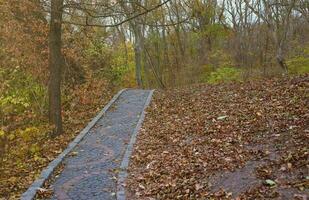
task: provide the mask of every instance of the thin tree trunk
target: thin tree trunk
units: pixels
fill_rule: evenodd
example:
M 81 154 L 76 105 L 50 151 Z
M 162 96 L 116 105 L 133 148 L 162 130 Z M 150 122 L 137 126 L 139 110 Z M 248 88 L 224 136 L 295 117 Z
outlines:
M 279 44 L 277 51 L 276 58 L 279 65 L 282 69 L 284 72 L 284 74 L 288 74 L 288 68 L 285 62 L 284 56 L 283 54 L 283 50 L 282 50 L 283 48 L 281 44 Z
M 135 55 L 136 73 L 136 80 L 139 88 L 143 87 L 142 86 L 142 77 L 141 73 L 142 67 L 142 54 L 143 46 L 142 48 L 143 43 L 142 38 L 140 27 L 139 23 L 138 25 L 137 23 L 134 28 L 135 41 L 135 45 L 134 49 L 135 51 Z
M 61 82 L 61 71 L 63 63 L 63 59 L 61 51 L 61 38 L 62 16 L 62 12 L 63 0 L 51 0 L 51 14 L 49 36 L 49 69 L 50 73 L 49 88 L 49 116 L 50 124 L 54 126 L 54 130 L 53 135 L 54 136 L 61 134 L 63 130 L 62 127 L 61 104 L 61 88 L 60 90 Z
M 166 37 L 166 27 L 164 26 L 162 30 L 162 38 L 163 42 L 164 58 L 164 63 L 163 65 L 166 69 L 166 67 L 170 67 L 169 53 L 169 49 L 168 44 Z M 165 24 L 165 21 L 164 22 Z

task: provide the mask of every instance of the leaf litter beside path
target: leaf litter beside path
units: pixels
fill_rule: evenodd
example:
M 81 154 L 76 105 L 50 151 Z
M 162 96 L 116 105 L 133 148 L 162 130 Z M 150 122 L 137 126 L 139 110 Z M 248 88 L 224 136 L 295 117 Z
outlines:
M 131 161 L 127 186 L 127 193 L 130 199 L 269 199 L 307 199 L 309 187 L 308 173 L 309 119 L 309 75 L 298 77 L 256 81 L 252 82 L 214 85 L 196 85 L 181 89 L 156 92 L 139 135 Z
M 7 141 L 7 146 L 8 150 L 4 153 L 2 161 L 0 157 L 0 200 L 8 200 L 20 199 L 21 194 L 25 191 L 40 174 L 42 170 L 64 150 L 67 146 L 79 133 L 87 124 L 102 108 L 110 99 L 113 94 L 113 90 L 109 88 L 106 81 L 93 78 L 89 78 L 89 80 L 83 84 L 79 85 L 67 92 L 63 104 L 63 118 L 64 134 L 54 138 L 49 136 L 50 130 L 47 120 L 45 117 L 32 114 L 28 115 L 23 114 L 11 116 L 11 121 L 10 126 L 12 130 L 9 134 L 15 136 Z M 23 138 L 20 133 L 20 130 L 23 130 L 27 127 L 31 127 L 39 128 L 37 134 L 30 132 L 27 133 L 28 139 Z M 39 194 L 43 197 L 52 192 L 41 187 Z M 33 153 L 32 150 L 33 146 L 37 147 Z

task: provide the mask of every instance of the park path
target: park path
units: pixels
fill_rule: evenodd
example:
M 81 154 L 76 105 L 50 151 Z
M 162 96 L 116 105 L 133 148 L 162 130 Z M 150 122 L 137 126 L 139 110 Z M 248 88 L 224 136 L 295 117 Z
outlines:
M 117 176 L 126 151 L 132 135 L 136 129 L 146 102 L 151 96 L 151 91 L 147 90 L 125 90 L 117 99 L 101 118 L 95 124 L 79 143 L 63 161 L 64 165 L 64 169 L 61 173 L 55 180 L 51 187 L 54 193 L 51 199 L 66 200 L 82 200 L 86 199 L 97 200 L 114 200 L 117 196 Z

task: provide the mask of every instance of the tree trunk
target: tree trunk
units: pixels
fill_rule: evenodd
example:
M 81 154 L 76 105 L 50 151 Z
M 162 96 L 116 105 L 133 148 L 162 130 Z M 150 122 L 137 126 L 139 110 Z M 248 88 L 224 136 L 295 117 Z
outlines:
M 61 51 L 61 38 L 62 16 L 62 12 L 63 0 L 51 0 L 51 9 L 49 37 L 49 70 L 50 74 L 49 85 L 49 116 L 50 124 L 54 126 L 53 136 L 61 134 L 63 130 L 62 127 L 61 104 L 61 88 L 60 90 L 61 82 L 61 71 L 63 63 L 63 59 Z
M 142 77 L 141 73 L 142 67 L 142 54 L 143 46 L 142 48 L 143 43 L 142 39 L 141 28 L 139 24 L 135 23 L 134 27 L 132 28 L 134 29 L 135 43 L 134 49 L 135 53 L 135 57 L 136 73 L 136 80 L 139 88 L 143 87 L 142 86 Z
M 276 58 L 279 65 L 282 69 L 283 70 L 285 75 L 289 74 L 288 73 L 288 68 L 285 62 L 285 60 L 283 54 L 282 45 L 280 44 L 277 50 L 277 53 Z
M 278 29 L 276 26 L 274 31 L 273 29 L 273 35 L 275 43 L 276 49 L 276 59 L 279 66 L 280 66 L 286 76 L 288 74 L 288 70 L 287 66 L 285 62 L 283 50 L 283 46 L 284 42 L 282 41 L 283 39 L 280 40 L 278 34 L 279 36 Z

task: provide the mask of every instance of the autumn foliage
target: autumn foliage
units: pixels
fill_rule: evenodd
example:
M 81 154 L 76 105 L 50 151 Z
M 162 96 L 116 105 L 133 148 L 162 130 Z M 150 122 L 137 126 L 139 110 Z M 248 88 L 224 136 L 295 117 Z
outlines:
M 266 199 L 270 198 L 283 199 L 303 198 L 308 188 L 308 133 L 309 109 L 308 94 L 309 82 L 308 75 L 290 79 L 285 78 L 244 83 L 221 84 L 213 86 L 205 85 L 194 85 L 187 88 L 156 92 L 154 100 L 147 112 L 146 119 L 138 137 L 129 171 L 130 175 L 127 182 L 130 199 L 229 199 L 239 197 L 236 199 Z
M 118 52 L 114 57 L 106 45 L 94 48 L 99 45 L 96 39 L 97 35 L 107 37 L 110 33 L 103 33 L 97 29 L 85 29 L 78 31 L 73 31 L 72 27 L 64 27 L 64 34 L 63 41 L 64 45 L 63 52 L 65 60 L 65 64 L 62 77 L 63 81 L 62 94 L 64 134 L 55 138 L 51 137 L 52 128 L 48 122 L 48 98 L 47 94 L 48 72 L 47 64 L 48 58 L 48 23 L 42 11 L 42 5 L 37 1 L 22 1 L 0 1 L 0 80 L 0 168 L 0 198 L 11 199 L 19 199 L 20 196 L 35 179 L 49 162 L 54 159 L 107 102 L 120 85 L 135 86 L 132 76 L 132 61 L 132 52 L 129 57 L 130 69 L 124 69 L 123 50 L 119 47 L 112 47 L 113 51 Z M 118 67 L 122 68 L 121 74 L 114 81 L 108 74 L 117 73 Z M 113 64 L 114 68 L 109 68 L 109 62 Z
M 57 109 L 62 117 L 64 132 L 60 135 L 52 134 L 56 126 L 49 123 L 49 105 L 48 84 L 51 78 L 48 63 L 51 58 L 49 48 L 51 12 L 51 1 L 31 0 L 0 0 L 0 199 L 18 199 L 46 165 L 56 157 L 119 88 L 133 87 L 169 89 L 157 91 L 139 138 L 132 164 L 128 188 L 134 198 L 180 199 L 209 197 L 228 198 L 238 193 L 245 198 L 266 197 L 266 193 L 275 198 L 280 195 L 290 195 L 290 190 L 285 194 L 280 190 L 285 186 L 291 188 L 301 195 L 308 182 L 302 175 L 306 164 L 308 133 L 308 75 L 309 69 L 308 4 L 305 0 L 287 1 L 280 0 L 278 4 L 271 4 L 267 1 L 208 0 L 176 1 L 162 1 L 156 0 L 138 1 L 63 1 L 67 4 L 62 7 L 61 44 L 57 49 L 63 57 L 60 76 L 61 87 L 61 109 Z M 224 171 L 231 170 L 241 174 L 248 161 L 252 161 L 256 176 L 252 179 L 264 182 L 241 192 L 215 191 L 217 183 L 226 184 L 216 174 L 223 172 L 227 180 L 235 176 Z M 215 179 L 214 189 L 209 185 L 211 177 Z M 110 22 L 121 23 L 117 26 L 107 26 Z M 264 16 L 271 9 L 278 11 Z M 274 154 L 275 160 L 266 160 Z M 287 68 L 283 71 L 280 63 Z M 264 165 L 258 168 L 255 163 Z

